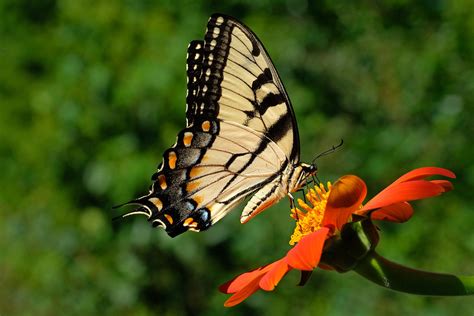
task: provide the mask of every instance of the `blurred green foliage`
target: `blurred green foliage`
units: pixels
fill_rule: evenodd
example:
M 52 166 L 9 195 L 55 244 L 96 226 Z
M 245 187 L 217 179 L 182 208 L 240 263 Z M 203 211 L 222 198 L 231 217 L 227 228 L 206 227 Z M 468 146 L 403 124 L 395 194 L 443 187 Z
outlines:
M 285 253 L 293 226 L 286 199 L 244 226 L 238 222 L 241 206 L 205 234 L 186 233 L 172 240 L 161 230 L 152 229 L 142 216 L 112 223 L 111 218 L 119 214 L 110 207 L 147 192 L 151 176 L 164 150 L 174 142 L 176 133 L 184 126 L 185 57 L 188 41 L 202 38 L 209 14 L 220 11 L 241 19 L 258 34 L 273 58 L 293 102 L 300 129 L 303 159 L 307 161 L 344 138 L 344 149 L 318 161 L 320 179 L 333 181 L 343 174 L 355 173 L 367 181 L 371 196 L 412 167 L 434 165 L 456 171 L 455 190 L 442 197 L 415 203 L 416 213 L 410 223 L 383 225 L 379 253 L 404 264 L 433 271 L 474 274 L 474 217 L 470 203 L 474 182 L 473 146 L 474 124 L 474 2 L 469 0 L 451 1 L 419 1 L 393 0 L 370 2 L 289 0 L 261 1 L 141 1 L 1 0 L 0 5 L 0 223 L 0 315 L 289 315 L 401 315 L 473 314 L 472 298 L 429 298 L 391 292 L 373 285 L 353 273 L 340 274 L 317 270 L 306 287 L 295 287 L 299 276 L 295 273 L 283 280 L 274 293 L 260 293 L 233 309 L 223 309 L 224 295 L 217 292 L 217 286 L 239 273 L 279 258 Z

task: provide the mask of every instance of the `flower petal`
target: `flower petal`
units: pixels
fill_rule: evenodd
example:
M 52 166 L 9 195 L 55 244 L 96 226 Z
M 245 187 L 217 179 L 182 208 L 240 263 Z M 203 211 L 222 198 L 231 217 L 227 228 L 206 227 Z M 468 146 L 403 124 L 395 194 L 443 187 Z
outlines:
M 456 178 L 455 174 L 449 170 L 443 168 L 433 167 L 421 167 L 423 168 L 418 168 L 411 171 L 405 174 L 392 183 L 395 184 L 408 181 L 415 180 L 423 179 L 430 176 L 439 175 L 444 176 L 450 178 Z
M 241 290 L 250 283 L 256 279 L 259 278 L 267 272 L 271 270 L 278 262 L 278 261 L 272 263 L 242 274 L 227 282 L 219 286 L 219 291 L 228 294 L 235 293 Z
M 272 291 L 279 282 L 283 277 L 287 273 L 292 269 L 287 263 L 285 258 L 283 258 L 276 262 L 277 264 L 268 272 L 262 277 L 259 283 L 260 288 L 266 291 Z
M 444 191 L 444 192 L 448 192 L 454 189 L 453 185 L 450 181 L 446 180 L 431 180 L 430 182 L 434 183 L 443 187 Z
M 321 256 L 324 243 L 329 232 L 329 228 L 323 227 L 312 233 L 302 238 L 295 247 L 294 247 L 287 253 L 286 257 L 286 261 L 289 266 L 296 269 L 309 271 L 314 269 L 318 264 Z
M 394 222 L 401 223 L 405 222 L 411 218 L 413 214 L 413 209 L 411 205 L 407 202 L 402 202 L 400 203 L 393 204 L 374 211 L 371 215 L 371 219 L 376 220 L 381 220 Z
M 254 293 L 259 289 L 259 282 L 263 275 L 260 275 L 260 276 L 254 279 L 241 289 L 230 297 L 224 304 L 225 307 L 231 307 L 236 305 L 240 303 Z
M 402 202 L 421 199 L 439 195 L 445 191 L 443 186 L 426 180 L 412 180 L 412 181 L 393 184 L 378 194 L 367 203 L 359 212 L 362 214 L 367 213 L 361 211 L 367 211 L 372 209 L 379 208 Z
M 367 192 L 367 187 L 363 180 L 356 176 L 352 175 L 347 175 L 342 177 L 333 184 L 328 198 L 322 226 L 333 226 L 337 229 L 340 230 L 343 225 L 348 221 L 349 216 L 359 208 L 366 196 Z

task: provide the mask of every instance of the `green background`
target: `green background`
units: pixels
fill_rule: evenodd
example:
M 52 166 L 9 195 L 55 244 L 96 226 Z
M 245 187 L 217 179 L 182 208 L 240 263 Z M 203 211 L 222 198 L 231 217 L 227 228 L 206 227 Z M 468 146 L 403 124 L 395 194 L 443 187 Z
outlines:
M 455 191 L 430 200 L 415 202 L 415 216 L 406 224 L 381 224 L 380 254 L 414 268 L 474 275 L 474 216 L 471 203 L 474 186 L 473 142 L 474 130 L 474 1 L 467 1 L 280 1 L 170 1 L 4 1 L 0 5 L 0 315 L 333 315 L 473 315 L 473 297 L 431 298 L 392 292 L 374 285 L 353 273 L 342 274 L 318 270 L 305 287 L 296 287 L 298 273 L 290 273 L 272 293 L 258 293 L 232 310 L 222 307 L 226 296 L 217 292 L 217 286 L 235 275 L 279 258 L 289 249 L 288 240 L 294 225 L 289 218 L 289 202 L 285 199 L 244 226 L 239 224 L 240 206 L 206 233 L 187 233 L 171 240 L 163 230 L 152 229 L 143 216 L 112 222 L 123 210 L 111 210 L 112 206 L 146 193 L 162 152 L 174 143 L 177 132 L 184 127 L 186 46 L 190 40 L 203 38 L 207 19 L 213 12 L 223 12 L 241 19 L 257 33 L 273 59 L 292 100 L 299 125 L 303 160 L 308 161 L 343 138 L 345 143 L 340 151 L 318 161 L 319 179 L 333 181 L 345 174 L 357 174 L 368 183 L 370 197 L 407 171 L 420 166 L 442 166 L 456 172 Z

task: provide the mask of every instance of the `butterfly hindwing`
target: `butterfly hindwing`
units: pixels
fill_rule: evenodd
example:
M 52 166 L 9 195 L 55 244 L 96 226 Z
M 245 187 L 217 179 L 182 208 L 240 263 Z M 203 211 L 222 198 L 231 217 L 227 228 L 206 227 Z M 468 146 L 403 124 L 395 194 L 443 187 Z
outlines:
M 160 170 L 152 176 L 153 183 L 150 193 L 140 199 L 139 203 L 148 206 L 150 220 L 156 224 L 163 226 L 170 235 L 174 236 L 188 229 L 199 231 L 207 228 L 213 223 L 224 216 L 230 208 L 247 196 L 260 188 L 262 183 L 276 176 L 275 170 L 287 159 L 279 147 L 273 143 L 265 148 L 265 155 L 255 154 L 256 146 L 263 135 L 238 124 L 222 122 L 220 126 L 224 132 L 223 136 L 211 133 L 212 128 L 207 132 L 202 129 L 202 125 L 207 126 L 207 120 L 201 124 L 201 130 L 194 130 L 195 125 L 185 129 L 179 133 L 176 145 L 165 151 Z M 247 135 L 247 139 L 238 141 L 237 139 L 244 131 Z M 252 161 L 251 167 L 247 167 L 248 161 Z M 195 223 L 192 225 L 184 224 Z

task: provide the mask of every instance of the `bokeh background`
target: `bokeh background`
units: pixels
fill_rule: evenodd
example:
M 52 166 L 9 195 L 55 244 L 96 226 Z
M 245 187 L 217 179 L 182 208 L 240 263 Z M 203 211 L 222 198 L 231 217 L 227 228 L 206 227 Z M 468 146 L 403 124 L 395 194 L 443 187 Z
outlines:
M 293 102 L 300 130 L 303 161 L 308 161 L 343 138 L 346 143 L 340 151 L 318 161 L 320 180 L 333 180 L 349 172 L 366 179 L 372 196 L 411 168 L 434 165 L 456 171 L 455 190 L 441 197 L 414 203 L 416 215 L 406 224 L 383 224 L 379 252 L 392 260 L 420 269 L 474 275 L 474 215 L 472 205 L 474 185 L 473 143 L 474 61 L 474 2 L 469 0 L 449 1 L 313 1 L 305 0 L 247 1 L 146 1 L 1 0 L 0 11 L 0 315 L 242 315 L 473 315 L 473 297 L 431 298 L 391 292 L 366 281 L 354 273 L 316 271 L 306 287 L 296 287 L 299 275 L 291 272 L 272 293 L 258 293 L 236 308 L 226 309 L 222 306 L 226 296 L 217 292 L 217 286 L 237 274 L 279 258 L 289 249 L 288 241 L 294 225 L 289 218 L 289 202 L 284 200 L 242 227 L 238 221 L 242 205 L 206 233 L 187 233 L 171 240 L 163 230 L 152 229 L 143 216 L 115 222 L 111 219 L 124 211 L 110 208 L 145 193 L 163 151 L 174 143 L 177 132 L 184 127 L 186 46 L 190 40 L 202 38 L 209 15 L 220 11 L 241 19 L 257 33 L 272 57 Z

